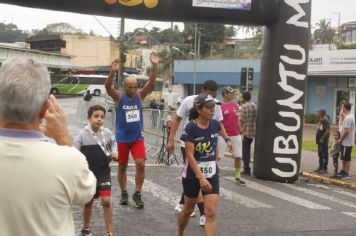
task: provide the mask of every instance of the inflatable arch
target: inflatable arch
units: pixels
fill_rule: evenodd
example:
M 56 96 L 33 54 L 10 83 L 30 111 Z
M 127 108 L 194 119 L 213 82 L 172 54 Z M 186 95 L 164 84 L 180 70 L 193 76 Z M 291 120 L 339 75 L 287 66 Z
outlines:
M 254 175 L 259 178 L 283 182 L 293 182 L 298 179 L 300 167 L 301 147 L 304 110 L 304 94 L 306 84 L 307 64 L 309 44 L 311 5 L 311 0 L 198 0 L 63 0 L 52 1 L 47 0 L 0 0 L 0 2 L 30 7 L 97 15 L 166 21 L 177 21 L 208 22 L 232 24 L 261 25 L 265 26 L 261 72 L 260 92 L 258 102 L 257 130 L 255 148 Z

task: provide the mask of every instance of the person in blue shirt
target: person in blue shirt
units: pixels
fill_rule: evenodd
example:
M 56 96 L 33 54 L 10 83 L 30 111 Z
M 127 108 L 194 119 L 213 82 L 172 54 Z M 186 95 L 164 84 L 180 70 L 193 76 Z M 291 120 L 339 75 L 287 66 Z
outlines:
M 112 68 L 108 78 L 104 84 L 108 94 L 112 97 L 115 102 L 116 120 L 116 141 L 118 145 L 118 150 L 119 154 L 118 161 L 119 165 L 118 178 L 119 184 L 122 192 L 120 202 L 123 205 L 127 205 L 128 201 L 127 184 L 127 177 L 126 173 L 128 162 L 129 153 L 130 151 L 135 161 L 136 169 L 136 173 L 135 180 L 136 184 L 135 188 L 135 192 L 132 198 L 133 205 L 137 208 L 143 208 L 144 204 L 141 198 L 141 191 L 144 180 L 145 172 L 145 152 L 143 132 L 144 132 L 143 123 L 142 102 L 152 89 L 155 84 L 157 69 L 157 65 L 159 60 L 157 52 L 151 52 L 150 58 L 152 65 L 151 73 L 148 80 L 143 87 L 139 89 L 136 78 L 132 77 L 127 77 L 124 81 L 124 90 L 122 91 L 116 90 L 113 85 L 113 80 L 121 65 L 119 58 L 112 63 Z
M 219 170 L 216 162 L 218 135 L 222 135 L 222 131 L 219 122 L 213 119 L 215 104 L 214 98 L 207 94 L 199 94 L 194 100 L 194 105 L 189 114 L 189 122 L 182 133 L 181 140 L 185 142 L 185 147 L 186 157 L 182 173 L 182 181 L 185 200 L 183 210 L 179 213 L 178 220 L 178 231 L 177 236 L 183 236 L 184 232 L 198 199 L 199 192 L 201 189 L 204 200 L 206 222 L 205 225 L 205 235 L 216 235 L 216 213 L 219 197 Z

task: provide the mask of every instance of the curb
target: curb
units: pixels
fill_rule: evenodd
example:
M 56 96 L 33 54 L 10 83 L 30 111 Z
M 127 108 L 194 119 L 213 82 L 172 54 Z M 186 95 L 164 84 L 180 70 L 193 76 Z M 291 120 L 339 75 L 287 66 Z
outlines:
M 355 190 L 356 192 L 356 183 L 349 183 L 341 180 L 333 179 L 334 178 L 325 177 L 310 173 L 301 171 L 300 175 L 308 179 L 311 179 L 317 181 L 321 183 L 333 185 L 346 188 L 349 189 Z

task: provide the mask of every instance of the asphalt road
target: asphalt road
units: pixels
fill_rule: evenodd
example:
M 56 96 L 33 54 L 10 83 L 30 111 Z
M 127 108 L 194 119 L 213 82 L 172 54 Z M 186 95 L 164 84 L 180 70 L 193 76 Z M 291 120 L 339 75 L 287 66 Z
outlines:
M 300 179 L 295 184 L 285 184 L 265 181 L 257 179 L 251 176 L 243 177 L 247 181 L 247 186 L 238 186 L 232 180 L 234 175 L 233 160 L 226 158 L 221 162 L 220 191 L 220 199 L 217 218 L 218 235 L 227 236 L 234 235 L 301 236 L 356 235 L 356 192 L 332 186 L 327 186 Z M 144 236 L 148 235 L 157 236 L 174 236 L 177 228 L 177 215 L 174 210 L 175 205 L 180 197 L 182 190 L 180 178 L 181 167 L 177 166 L 165 167 L 146 167 L 146 178 L 143 189 L 142 196 L 145 203 L 144 209 L 136 209 L 131 206 L 122 206 L 118 204 L 120 193 L 117 180 L 117 167 L 114 163 L 112 167 L 113 194 L 112 196 L 114 235 L 129 236 Z M 76 114 L 79 97 L 59 98 L 59 102 L 63 105 L 72 134 L 74 135 L 84 126 L 76 118 Z M 93 207 L 92 226 L 93 235 L 105 235 L 105 230 L 103 219 L 102 208 L 99 201 Z M 199 224 L 199 217 L 191 218 L 185 235 L 203 235 L 203 229 Z M 75 206 L 73 209 L 76 228 L 79 229 L 82 222 L 82 206 Z M 131 196 L 134 189 L 134 179 L 135 169 L 131 166 L 128 170 L 128 191 Z M 147 164 L 156 162 L 149 153 Z

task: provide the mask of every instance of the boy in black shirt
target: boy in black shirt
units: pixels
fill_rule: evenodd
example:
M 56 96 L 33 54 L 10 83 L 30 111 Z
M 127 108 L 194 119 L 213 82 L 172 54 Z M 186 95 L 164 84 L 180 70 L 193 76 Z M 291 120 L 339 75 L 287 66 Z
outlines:
M 326 111 L 323 109 L 319 109 L 321 110 L 318 110 L 319 121 L 317 125 L 316 138 L 316 142 L 318 146 L 319 166 L 317 170 L 314 171 L 321 174 L 323 174 L 327 173 L 328 159 L 328 143 L 329 139 L 330 127 L 328 120 L 326 116 Z

